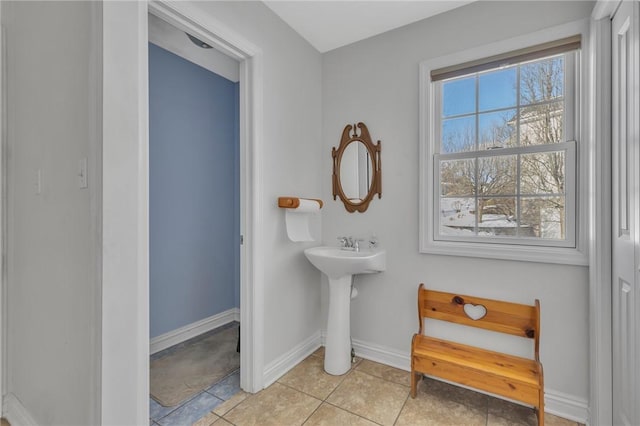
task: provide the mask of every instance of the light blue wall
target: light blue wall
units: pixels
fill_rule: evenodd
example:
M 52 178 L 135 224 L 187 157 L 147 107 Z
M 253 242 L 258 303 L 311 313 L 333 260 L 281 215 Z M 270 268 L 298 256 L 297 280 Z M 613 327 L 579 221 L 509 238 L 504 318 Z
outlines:
M 149 43 L 149 79 L 150 183 L 150 336 L 155 337 L 239 305 L 239 158 L 238 85 L 154 45 Z

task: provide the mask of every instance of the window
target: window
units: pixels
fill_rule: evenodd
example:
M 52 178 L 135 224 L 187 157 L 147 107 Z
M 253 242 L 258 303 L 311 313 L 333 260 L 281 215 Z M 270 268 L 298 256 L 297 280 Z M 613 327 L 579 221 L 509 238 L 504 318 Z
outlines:
M 434 68 L 422 66 L 421 79 L 426 88 L 423 103 L 423 143 L 426 147 L 421 166 L 422 183 L 421 248 L 423 252 L 544 261 L 559 261 L 549 258 L 578 249 L 577 190 L 578 186 L 577 121 L 578 68 L 580 36 L 573 36 L 457 65 Z

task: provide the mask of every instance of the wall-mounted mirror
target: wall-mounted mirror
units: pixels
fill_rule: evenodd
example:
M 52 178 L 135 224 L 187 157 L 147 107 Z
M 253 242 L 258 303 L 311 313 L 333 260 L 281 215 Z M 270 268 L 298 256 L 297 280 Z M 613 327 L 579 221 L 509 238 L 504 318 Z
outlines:
M 381 198 L 381 141 L 374 145 L 367 128 L 363 122 L 356 125 L 348 125 L 344 128 L 339 146 L 332 148 L 333 166 L 333 198 L 340 197 L 347 211 L 352 212 L 356 211 L 361 212 L 366 211 L 370 202 L 376 194 Z

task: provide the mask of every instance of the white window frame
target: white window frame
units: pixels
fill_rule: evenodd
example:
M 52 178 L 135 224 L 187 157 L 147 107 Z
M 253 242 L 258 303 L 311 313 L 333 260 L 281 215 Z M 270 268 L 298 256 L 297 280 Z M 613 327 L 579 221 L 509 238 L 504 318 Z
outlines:
M 575 175 L 575 188 L 566 188 L 567 205 L 575 195 L 575 220 L 570 217 L 571 212 L 566 212 L 567 230 L 573 229 L 575 233 L 575 246 L 563 247 L 545 240 L 524 244 L 522 239 L 504 241 L 504 238 L 476 237 L 472 240 L 451 238 L 437 239 L 437 226 L 436 208 L 439 198 L 438 180 L 434 173 L 439 146 L 438 129 L 434 124 L 439 110 L 438 84 L 431 81 L 431 71 L 458 64 L 489 57 L 511 51 L 564 38 L 577 34 L 582 34 L 582 51 L 588 51 L 588 20 L 581 20 L 546 29 L 541 31 L 441 57 L 421 62 L 419 75 L 420 101 L 420 120 L 419 208 L 420 252 L 434 254 L 579 265 L 588 265 L 588 260 L 586 240 L 587 231 L 587 178 L 586 174 L 588 157 L 586 146 L 581 146 L 582 135 L 587 133 L 584 117 L 587 110 L 581 102 L 587 98 L 584 94 L 584 84 L 587 66 L 583 57 L 577 60 L 574 68 L 576 77 L 573 111 L 566 110 L 566 114 L 573 114 L 574 130 L 568 132 L 567 136 L 576 141 L 576 149 L 567 149 L 567 155 L 575 154 L 575 171 L 570 170 L 570 160 L 567 156 L 567 172 Z

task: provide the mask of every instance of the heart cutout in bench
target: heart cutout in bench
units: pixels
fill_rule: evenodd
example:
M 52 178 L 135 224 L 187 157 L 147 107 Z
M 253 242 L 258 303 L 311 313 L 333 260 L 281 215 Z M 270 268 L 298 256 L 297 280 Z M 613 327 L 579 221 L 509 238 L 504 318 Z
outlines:
M 475 305 L 468 303 L 463 307 L 465 313 L 470 319 L 474 320 L 478 320 L 482 318 L 486 315 L 487 311 L 485 305 Z

